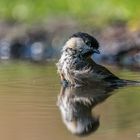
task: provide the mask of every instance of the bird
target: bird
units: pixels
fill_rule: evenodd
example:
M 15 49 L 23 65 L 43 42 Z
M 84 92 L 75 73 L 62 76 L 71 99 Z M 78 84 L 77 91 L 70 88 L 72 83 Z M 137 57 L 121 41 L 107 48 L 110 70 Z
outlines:
M 82 32 L 78 32 L 76 33 L 75 33 L 71 36 L 69 38 L 66 42 L 62 49 L 62 53 L 60 58 L 57 64 L 56 63 L 59 75 L 61 79 L 61 83 L 65 86 L 76 86 L 74 87 L 83 86 L 91 86 L 96 82 L 100 83 L 101 82 L 107 84 L 120 84 L 133 83 L 133 80 L 131 83 L 129 80 L 125 80 L 121 79 L 114 74 L 106 68 L 103 66 L 96 63 L 91 56 L 95 54 L 95 53 L 100 54 L 99 47 L 100 46 L 99 43 L 96 38 L 91 35 L 90 35 L 87 33 Z

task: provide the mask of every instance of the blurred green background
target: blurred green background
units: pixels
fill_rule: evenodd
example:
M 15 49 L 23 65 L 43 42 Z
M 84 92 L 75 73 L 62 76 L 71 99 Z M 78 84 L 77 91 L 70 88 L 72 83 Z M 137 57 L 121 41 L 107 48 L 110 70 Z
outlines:
M 89 24 L 93 24 L 98 26 L 102 26 L 107 24 L 113 21 L 120 20 L 127 21 L 129 25 L 137 28 L 140 22 L 140 1 L 138 0 L 11 0 L 13 1 L 7 0 L 0 0 L 0 16 L 1 20 L 15 21 L 31 23 L 36 22 L 42 22 L 47 21 L 51 18 L 66 17 L 72 18 L 84 23 Z

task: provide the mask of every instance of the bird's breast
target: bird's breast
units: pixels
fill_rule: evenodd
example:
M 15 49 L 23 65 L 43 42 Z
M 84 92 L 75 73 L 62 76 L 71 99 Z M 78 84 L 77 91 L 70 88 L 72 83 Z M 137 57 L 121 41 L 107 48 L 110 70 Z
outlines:
M 59 62 L 60 64 L 61 69 L 60 67 L 61 71 L 61 72 L 66 80 L 69 81 L 71 80 L 71 69 L 73 69 L 73 64 L 72 66 L 73 61 L 72 57 L 68 55 L 64 54 L 63 54 Z

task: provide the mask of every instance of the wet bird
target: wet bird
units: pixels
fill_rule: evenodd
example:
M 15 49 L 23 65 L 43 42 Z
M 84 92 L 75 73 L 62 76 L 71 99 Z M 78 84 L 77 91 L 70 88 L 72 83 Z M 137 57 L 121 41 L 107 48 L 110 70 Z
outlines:
M 79 32 L 74 34 L 73 34 L 65 44 L 62 50 L 62 54 L 57 64 L 58 72 L 60 75 L 62 83 L 65 86 L 74 86 L 93 85 L 95 81 L 96 83 L 99 82 L 112 84 L 121 83 L 128 83 L 128 81 L 127 80 L 123 80 L 119 78 L 103 66 L 100 65 L 96 63 L 95 62 L 95 61 L 90 57 L 96 53 L 99 54 L 99 42 L 92 36 L 86 33 Z

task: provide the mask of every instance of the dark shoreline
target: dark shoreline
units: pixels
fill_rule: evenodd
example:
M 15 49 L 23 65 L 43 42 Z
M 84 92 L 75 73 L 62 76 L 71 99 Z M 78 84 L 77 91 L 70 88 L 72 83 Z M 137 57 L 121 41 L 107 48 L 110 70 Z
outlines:
M 134 30 L 130 29 L 125 23 L 117 23 L 106 27 L 101 29 L 93 27 L 86 28 L 77 24 L 77 23 L 72 21 L 70 22 L 68 21 L 64 23 L 56 23 L 42 24 L 28 25 L 17 23 L 0 22 L 0 59 L 4 60 L 13 59 L 30 60 L 38 62 L 43 62 L 49 59 L 59 58 L 60 54 L 60 51 L 63 45 L 69 36 L 74 33 L 78 31 L 82 31 L 87 32 L 95 36 L 100 43 L 101 55 L 95 56 L 96 61 L 102 62 L 110 64 L 116 64 L 123 67 L 139 69 L 140 67 L 140 29 Z

